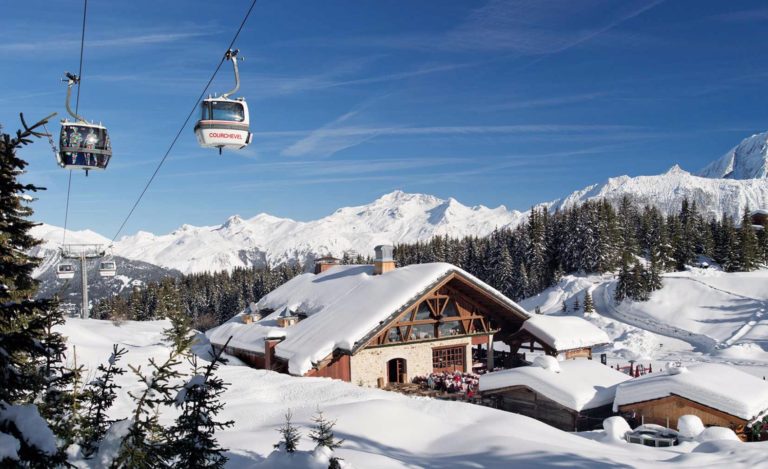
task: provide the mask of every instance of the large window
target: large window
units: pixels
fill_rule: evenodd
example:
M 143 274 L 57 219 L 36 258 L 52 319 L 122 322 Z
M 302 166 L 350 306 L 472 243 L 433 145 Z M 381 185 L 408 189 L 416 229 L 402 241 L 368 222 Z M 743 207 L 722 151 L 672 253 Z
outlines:
M 465 367 L 465 346 L 460 346 L 456 347 L 437 348 L 433 349 L 433 368 L 434 372 L 459 371 L 464 371 Z
M 241 122 L 245 119 L 243 106 L 241 103 L 233 101 L 210 101 L 204 102 L 201 106 L 202 110 L 202 120 L 215 120 L 237 122 Z
M 438 329 L 440 337 L 452 336 L 464 334 L 464 330 L 460 321 L 446 321 L 438 324 Z

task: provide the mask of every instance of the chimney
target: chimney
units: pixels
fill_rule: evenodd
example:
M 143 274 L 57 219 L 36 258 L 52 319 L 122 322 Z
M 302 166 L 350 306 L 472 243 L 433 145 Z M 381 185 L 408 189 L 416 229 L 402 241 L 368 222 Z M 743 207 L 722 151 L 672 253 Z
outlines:
M 374 268 L 374 275 L 380 275 L 393 270 L 396 268 L 393 256 L 394 247 L 391 245 L 379 245 L 374 248 L 375 253 Z
M 341 263 L 340 259 L 329 256 L 325 256 L 315 260 L 314 274 L 318 274 L 322 273 L 331 268 Z

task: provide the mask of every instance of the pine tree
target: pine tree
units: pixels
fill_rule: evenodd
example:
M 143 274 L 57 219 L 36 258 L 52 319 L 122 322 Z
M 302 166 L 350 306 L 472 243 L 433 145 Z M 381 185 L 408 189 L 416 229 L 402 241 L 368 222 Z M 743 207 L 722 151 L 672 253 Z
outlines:
M 758 264 L 758 239 L 752 224 L 749 209 L 745 208 L 739 230 L 738 254 L 738 262 L 740 271 L 751 271 L 756 269 Z
M 221 356 L 229 341 L 217 352 L 213 350 L 211 362 L 204 368 L 198 364 L 197 358 L 193 355 L 190 360 L 193 370 L 192 377 L 184 386 L 176 397 L 176 406 L 182 408 L 182 412 L 176 420 L 175 425 L 169 429 L 168 436 L 170 443 L 167 461 L 175 467 L 204 468 L 223 468 L 228 458 L 223 454 L 225 450 L 220 447 L 214 436 L 216 430 L 234 425 L 234 421 L 217 422 L 216 417 L 225 405 L 219 400 L 228 386 L 215 373 L 222 361 Z
M 328 420 L 325 418 L 322 411 L 318 409 L 315 417 L 313 417 L 314 427 L 308 437 L 318 446 L 324 446 L 331 450 L 335 450 L 341 446 L 344 440 L 337 440 L 333 432 L 333 428 L 336 422 Z
M 81 399 L 85 404 L 86 410 L 81 423 L 81 446 L 83 454 L 86 458 L 91 457 L 96 451 L 100 442 L 109 428 L 116 420 L 109 419 L 108 412 L 112 406 L 117 396 L 116 390 L 121 387 L 114 382 L 117 376 L 125 374 L 126 370 L 116 365 L 127 352 L 127 348 L 119 348 L 116 343 L 106 365 L 101 363 L 97 368 L 98 376 L 85 386 Z
M 568 310 L 567 304 L 565 300 L 562 301 L 562 305 L 561 312 L 566 313 Z
M 159 424 L 159 409 L 165 405 L 170 405 L 176 401 L 173 396 L 178 387 L 170 384 L 171 380 L 175 380 L 183 376 L 177 370 L 181 350 L 173 350 L 165 362 L 158 364 L 153 358 L 149 358 L 150 373 L 144 372 L 140 367 L 128 366 L 145 388 L 139 393 L 128 392 L 137 405 L 131 415 L 131 421 L 127 434 L 122 441 L 118 455 L 113 461 L 111 468 L 149 469 L 163 466 L 168 451 L 169 442 L 162 438 L 164 431 L 163 427 Z
M 278 430 L 282 438 L 278 443 L 273 446 L 277 449 L 284 449 L 287 453 L 292 453 L 296 451 L 301 435 L 296 427 L 292 423 L 292 414 L 290 410 L 288 410 L 285 415 L 285 422 Z
M 589 291 L 587 290 L 584 295 L 584 312 L 586 313 L 590 313 L 594 312 L 594 306 L 593 302 L 592 297 Z
M 50 384 L 40 366 L 47 362 L 53 364 L 56 360 L 46 348 L 43 342 L 46 338 L 45 325 L 55 319 L 57 306 L 53 300 L 33 300 L 38 284 L 32 277 L 32 272 L 41 261 L 25 253 L 41 243 L 30 235 L 30 230 L 35 224 L 28 219 L 34 213 L 27 203 L 33 199 L 28 194 L 44 189 L 33 184 L 25 184 L 18 181 L 28 163 L 17 156 L 17 151 L 32 142 L 32 138 L 46 135 L 39 131 L 53 114 L 31 126 L 27 126 L 22 114 L 21 119 L 24 130 L 17 131 L 15 137 L 0 132 L 0 260 L 0 363 L 0 412 L 6 416 L 0 419 L 0 434 L 7 442 L 15 440 L 19 443 L 18 459 L 12 462 L 8 459 L 0 460 L 0 465 L 17 465 L 37 467 L 55 466 L 64 460 L 63 452 L 57 450 L 52 433 L 46 438 L 50 430 L 43 421 L 43 427 L 34 438 L 28 438 L 11 415 L 22 411 L 35 420 L 41 419 L 36 406 L 27 404 L 36 396 L 40 396 Z M 48 335 L 50 345 L 57 340 Z

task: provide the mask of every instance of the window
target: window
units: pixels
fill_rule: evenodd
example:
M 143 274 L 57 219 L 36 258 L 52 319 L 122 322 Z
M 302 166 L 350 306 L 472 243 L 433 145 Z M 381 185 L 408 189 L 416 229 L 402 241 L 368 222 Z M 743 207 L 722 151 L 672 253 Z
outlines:
M 458 318 L 459 314 L 455 304 L 454 301 L 449 301 L 449 302 L 444 309 L 442 315 L 445 318 L 454 318 L 454 317 Z
M 417 325 L 413 325 L 411 332 L 411 338 L 414 340 L 427 339 L 431 339 L 435 337 L 435 329 L 434 324 L 421 324 Z
M 432 319 L 431 311 L 426 301 L 423 301 L 419 306 L 414 320 L 427 320 Z
M 433 349 L 433 372 L 454 371 L 464 371 L 465 357 L 465 347 L 461 346 L 457 347 L 438 348 Z
M 242 122 L 244 119 L 244 112 L 242 104 L 237 102 L 223 101 L 211 101 L 211 114 L 212 120 L 217 120 L 237 122 Z
M 402 340 L 399 329 L 396 327 L 389 329 L 388 338 L 388 342 L 398 342 L 402 341 Z
M 460 321 L 447 321 L 445 322 L 439 323 L 438 328 L 440 338 L 441 337 L 460 335 L 464 333 L 462 325 Z

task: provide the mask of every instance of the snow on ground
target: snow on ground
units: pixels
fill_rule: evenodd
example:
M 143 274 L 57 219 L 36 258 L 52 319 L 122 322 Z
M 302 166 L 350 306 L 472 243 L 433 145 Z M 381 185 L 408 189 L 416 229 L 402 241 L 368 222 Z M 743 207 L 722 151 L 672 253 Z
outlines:
M 219 374 L 230 386 L 224 396 L 226 405 L 221 418 L 236 420 L 235 426 L 217 434 L 223 446 L 229 448 L 229 468 L 248 468 L 264 462 L 279 438 L 276 428 L 282 423 L 284 413 L 290 408 L 303 434 L 307 435 L 312 416 L 319 406 L 328 418 L 337 419 L 336 435 L 347 440 L 336 454 L 358 468 L 502 468 L 511 467 L 562 468 L 657 467 L 664 462 L 674 462 L 677 467 L 703 467 L 727 464 L 731 467 L 754 467 L 763 463 L 768 445 L 731 442 L 720 446 L 708 442 L 704 452 L 698 452 L 695 446 L 671 449 L 655 449 L 620 442 L 605 444 L 593 437 L 603 432 L 588 432 L 587 438 L 555 429 L 537 421 L 515 414 L 470 404 L 410 397 L 324 378 L 298 378 L 234 364 L 221 366 Z M 76 348 L 77 362 L 93 370 L 99 362 L 108 360 L 113 342 L 129 348 L 123 364 L 145 365 L 150 357 L 163 358 L 169 352 L 161 339 L 161 330 L 169 325 L 165 321 L 112 323 L 108 321 L 68 319 L 61 331 Z M 133 406 L 125 391 L 139 388 L 134 377 L 128 374 L 117 380 L 123 387 L 112 413 L 114 417 L 126 417 Z M 172 411 L 164 410 L 160 420 L 167 423 L 174 417 Z M 313 447 L 305 437 L 299 449 L 310 451 Z M 197 350 L 205 351 L 204 344 L 198 344 Z
M 556 285 L 535 296 L 519 302 L 525 308 L 532 311 L 538 306 L 545 315 L 577 315 L 590 321 L 605 331 L 614 342 L 612 346 L 598 351 L 608 353 L 610 363 L 627 364 L 627 360 L 636 360 L 656 366 L 672 361 L 681 361 L 687 363 L 712 362 L 733 364 L 758 377 L 768 376 L 768 270 L 745 273 L 726 273 L 716 269 L 692 268 L 688 271 L 666 274 L 663 281 L 664 287 L 653 293 L 648 302 L 626 301 L 617 306 L 613 298 L 616 281 L 612 275 L 567 275 Z M 595 313 L 583 313 L 583 299 L 585 291 L 590 291 L 595 305 Z M 573 311 L 577 298 L 582 309 Z M 562 312 L 563 300 L 567 303 L 568 312 Z

